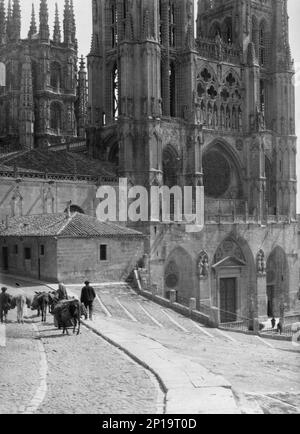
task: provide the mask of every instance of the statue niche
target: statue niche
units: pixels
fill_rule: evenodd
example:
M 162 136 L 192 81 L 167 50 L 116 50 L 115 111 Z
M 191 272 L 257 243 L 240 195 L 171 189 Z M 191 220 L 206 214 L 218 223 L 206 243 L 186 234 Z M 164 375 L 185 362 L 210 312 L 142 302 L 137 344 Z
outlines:
M 198 275 L 199 279 L 202 280 L 208 278 L 209 270 L 209 259 L 207 253 L 203 251 L 203 252 L 200 253 L 199 258 L 197 263 Z

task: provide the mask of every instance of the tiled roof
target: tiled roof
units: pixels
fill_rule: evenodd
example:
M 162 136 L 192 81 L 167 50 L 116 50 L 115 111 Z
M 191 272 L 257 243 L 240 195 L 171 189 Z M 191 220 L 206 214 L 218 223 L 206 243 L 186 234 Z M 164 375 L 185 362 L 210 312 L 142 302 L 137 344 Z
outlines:
M 5 223 L 0 224 L 0 236 L 5 237 L 14 236 L 27 237 L 41 237 L 45 236 L 49 237 L 68 238 L 90 238 L 105 237 L 110 238 L 114 237 L 118 238 L 123 237 L 143 237 L 142 233 L 133 230 L 119 225 L 108 222 L 101 222 L 95 218 L 83 214 L 75 213 L 68 218 L 66 214 L 56 214 L 36 215 L 13 218 L 8 220 L 8 228 Z
M 52 174 L 71 175 L 100 176 L 108 176 L 112 177 L 116 176 L 116 169 L 112 164 L 94 159 L 90 159 L 81 154 L 73 153 L 65 150 L 63 151 L 35 150 L 23 151 L 9 155 L 0 158 L 0 163 L 11 168 L 17 167 L 20 171 L 26 170 L 40 172 L 47 172 Z

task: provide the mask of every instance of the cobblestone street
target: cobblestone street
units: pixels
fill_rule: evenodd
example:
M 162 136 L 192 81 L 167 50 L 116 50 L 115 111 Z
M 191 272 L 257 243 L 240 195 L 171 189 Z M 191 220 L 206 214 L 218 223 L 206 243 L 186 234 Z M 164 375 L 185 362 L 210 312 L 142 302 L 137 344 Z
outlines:
M 162 408 L 164 397 L 154 376 L 129 358 L 121 351 L 109 344 L 94 333 L 83 327 L 79 336 L 62 336 L 61 332 L 54 327 L 52 314 L 47 316 L 47 322 L 44 326 L 29 310 L 29 318 L 23 326 L 16 323 L 16 311 L 9 311 L 9 322 L 6 326 L 6 346 L 0 348 L 0 364 L 1 368 L 0 383 L 0 414 L 11 414 L 29 412 L 31 407 L 30 403 L 40 385 L 40 354 L 38 343 L 41 342 L 45 352 L 47 364 L 47 388 L 45 399 L 34 413 L 41 414 L 126 414 L 155 413 Z M 27 286 L 26 293 L 32 293 L 35 288 Z M 21 291 L 10 289 L 9 293 L 13 294 Z M 37 332 L 33 329 L 37 325 Z
M 17 325 L 15 311 L 10 311 L 9 316 L 10 323 L 6 326 L 6 346 L 0 348 L 0 361 L 3 368 L 0 379 L 1 387 L 0 413 L 34 412 L 43 414 L 56 413 L 122 413 L 162 413 L 164 409 L 164 396 L 154 376 L 118 349 L 84 326 L 79 336 L 64 336 L 53 325 L 52 315 L 48 315 L 46 324 L 42 325 L 36 317 L 29 318 L 24 326 Z M 262 339 L 258 337 L 207 328 L 141 297 L 125 285 L 97 287 L 97 299 L 95 303 L 95 321 L 86 323 L 91 326 L 99 324 L 115 325 L 123 331 L 125 344 L 127 334 L 148 339 L 156 352 L 156 343 L 177 358 L 195 363 L 201 371 L 203 366 L 214 375 L 220 375 L 230 382 L 237 402 L 242 409 L 250 404 L 263 413 L 300 413 L 300 347 L 284 341 Z M 46 359 L 46 390 L 41 385 L 41 345 Z M 49 291 L 48 287 L 39 287 L 21 281 L 24 290 L 31 295 L 37 288 Z M 2 279 L 9 287 L 9 293 L 17 293 L 10 278 Z M 79 296 L 79 287 L 68 287 L 69 294 Z

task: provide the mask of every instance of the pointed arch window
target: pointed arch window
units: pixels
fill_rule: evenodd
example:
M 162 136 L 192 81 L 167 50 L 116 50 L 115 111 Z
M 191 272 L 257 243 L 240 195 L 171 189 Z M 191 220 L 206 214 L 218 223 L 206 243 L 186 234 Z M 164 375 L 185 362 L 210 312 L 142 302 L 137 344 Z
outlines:
M 113 48 L 117 46 L 118 41 L 117 22 L 117 10 L 116 3 L 117 2 L 113 1 L 111 3 L 111 8 L 110 12 L 111 16 L 111 44 Z
M 261 66 L 265 66 L 266 62 L 266 39 L 265 28 L 265 24 L 263 21 L 260 26 L 259 33 L 259 62 Z
M 233 36 L 232 19 L 228 17 L 227 17 L 224 22 L 223 27 L 223 39 L 226 43 L 231 44 L 233 40 Z
M 51 87 L 57 90 L 59 90 L 61 86 L 62 79 L 61 78 L 62 75 L 61 70 L 62 70 L 61 65 L 57 62 L 52 62 L 50 66 L 50 83 Z
M 53 102 L 50 107 L 50 128 L 55 131 L 59 133 L 62 127 L 62 110 L 61 105 L 57 102 Z
M 170 1 L 169 6 L 169 43 L 170 47 L 175 47 L 175 42 L 176 44 L 175 37 L 176 32 L 175 19 L 175 5 L 173 1 Z
M 258 34 L 258 22 L 256 17 L 254 15 L 252 18 L 252 41 L 254 45 L 256 53 L 256 56 L 258 56 L 259 39 Z
M 113 117 L 114 119 L 118 119 L 119 115 L 119 74 L 117 64 L 115 64 L 112 71 L 112 99 Z

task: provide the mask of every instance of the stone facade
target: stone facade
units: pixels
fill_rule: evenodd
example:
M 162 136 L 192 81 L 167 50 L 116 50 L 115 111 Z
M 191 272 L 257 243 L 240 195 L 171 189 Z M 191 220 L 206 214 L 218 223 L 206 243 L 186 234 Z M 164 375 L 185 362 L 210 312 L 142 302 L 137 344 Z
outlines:
M 56 7 L 53 37 L 50 37 L 48 9 L 46 0 L 41 1 L 39 15 L 39 29 L 37 28 L 34 9 L 32 11 L 32 17 L 31 24 L 27 39 L 21 39 L 21 10 L 19 0 L 14 0 L 13 9 L 9 6 L 6 15 L 4 5 L 4 0 L 0 0 L 0 65 L 2 81 L 0 79 L 0 152 L 8 152 L 16 150 L 26 150 L 36 148 L 46 148 L 53 145 L 74 141 L 85 138 L 86 106 L 87 89 L 86 84 L 86 73 L 84 63 L 82 58 L 78 72 L 76 31 L 73 4 L 66 0 L 65 5 L 62 37 L 61 32 L 58 11 Z
M 175 289 L 182 303 L 187 304 L 190 297 L 196 297 L 199 310 L 218 309 L 218 321 L 228 322 L 246 317 L 278 315 L 280 304 L 285 304 L 286 309 L 295 310 L 299 275 L 298 270 L 296 204 L 296 149 L 293 75 L 294 69 L 290 51 L 287 6 L 287 0 L 220 0 L 216 1 L 198 0 L 197 36 L 194 37 L 194 2 L 190 0 L 135 0 L 129 1 L 93 0 L 93 31 L 91 51 L 88 57 L 89 88 L 87 144 L 90 156 L 118 164 L 119 174 L 128 178 L 132 185 L 200 186 L 205 204 L 199 220 L 203 222 L 200 232 L 190 233 L 184 224 L 162 225 L 157 222 L 138 225 L 148 237 L 147 250 L 150 257 L 150 275 L 163 296 Z

